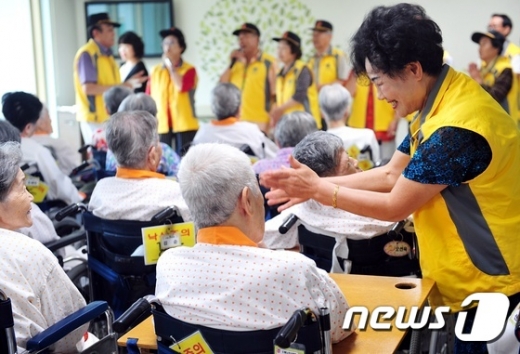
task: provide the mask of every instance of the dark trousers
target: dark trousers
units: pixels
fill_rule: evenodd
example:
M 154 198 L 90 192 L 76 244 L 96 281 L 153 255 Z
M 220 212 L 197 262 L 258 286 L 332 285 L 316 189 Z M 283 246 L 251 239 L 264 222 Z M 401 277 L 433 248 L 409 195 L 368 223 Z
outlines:
M 179 156 L 183 156 L 189 148 L 197 132 L 196 129 L 192 131 L 187 131 L 183 132 L 175 133 L 171 131 L 164 134 L 160 134 L 160 142 L 164 143 L 172 147 Z

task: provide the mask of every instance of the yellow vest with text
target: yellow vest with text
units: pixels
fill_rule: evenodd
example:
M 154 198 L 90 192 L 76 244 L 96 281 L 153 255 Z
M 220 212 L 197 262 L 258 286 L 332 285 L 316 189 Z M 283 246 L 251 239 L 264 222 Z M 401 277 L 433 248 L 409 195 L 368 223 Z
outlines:
M 306 66 L 304 62 L 300 60 L 296 60 L 293 65 L 284 76 L 280 72 L 277 76 L 276 81 L 276 101 L 279 106 L 283 104 L 293 97 L 296 91 L 296 82 L 303 68 Z M 310 113 L 314 118 L 319 129 L 321 129 L 321 118 L 318 101 L 318 95 L 316 87 L 312 82 L 307 91 L 307 95 L 303 103 L 299 103 L 284 112 L 286 114 L 295 111 L 304 111 Z
M 257 123 L 267 123 L 270 119 L 269 114 L 271 103 L 271 98 L 272 94 L 269 81 L 269 72 L 275 61 L 274 57 L 265 53 L 261 53 L 259 58 L 248 65 L 237 61 L 231 69 L 231 73 L 230 82 L 239 88 L 242 93 L 241 97 L 240 118 L 242 120 Z
M 439 293 L 430 299 L 435 306 L 446 305 L 451 307 L 452 311 L 461 311 L 461 303 L 467 296 L 476 292 L 499 292 L 508 296 L 520 292 L 520 184 L 518 180 L 520 173 L 520 138 L 516 123 L 484 89 L 469 77 L 445 66 L 442 72 L 447 74 L 440 86 L 432 91 L 433 101 L 427 101 L 423 116 L 419 115 L 410 125 L 411 143 L 410 153 L 412 157 L 420 144 L 428 140 L 437 129 L 444 127 L 455 127 L 470 130 L 484 137 L 489 144 L 492 154 L 491 162 L 483 173 L 457 187 L 449 186 L 414 212 L 414 224 L 418 239 L 422 277 L 435 280 Z
M 314 56 L 309 60 L 308 65 L 314 76 L 316 86 L 321 85 L 326 85 L 331 84 L 341 79 L 339 78 L 338 65 L 339 60 L 341 60 L 346 56 L 344 52 L 336 48 L 330 48 L 328 52 L 324 56 L 317 58 Z
M 369 90 L 369 86 L 358 83 L 356 83 L 356 92 L 353 98 L 351 113 L 347 125 L 356 128 L 366 128 L 366 118 Z M 390 124 L 394 118 L 395 113 L 391 105 L 384 100 L 379 100 L 377 97 L 377 88 L 371 83 L 373 91 L 373 102 L 374 106 L 373 109 L 374 115 L 373 130 L 378 132 L 387 131 Z
M 172 126 L 171 130 L 175 133 L 198 130 L 199 125 L 195 114 L 194 101 L 194 96 L 197 83 L 197 77 L 195 80 L 195 85 L 192 90 L 185 92 L 181 92 L 172 82 L 168 69 L 162 64 L 158 64 L 152 70 L 150 78 L 150 95 L 155 100 L 157 107 L 158 130 L 159 134 L 167 134 L 170 130 L 168 119 L 168 110 L 172 119 Z M 182 76 L 194 66 L 182 61 L 181 67 L 177 68 L 178 73 Z
M 495 62 L 489 69 L 486 64 L 482 63 L 481 73 L 483 73 L 483 83 L 489 86 L 493 86 L 497 77 L 506 69 L 512 69 L 511 62 L 507 57 L 503 56 L 499 56 Z M 498 103 L 516 120 L 518 119 L 518 81 L 513 72 L 512 85 L 505 99 L 501 102 Z
M 503 54 L 505 56 L 512 61 L 512 57 L 520 55 L 520 47 L 514 43 L 510 42 L 505 51 Z M 517 83 L 518 91 L 517 100 L 518 106 L 517 105 L 518 116 L 517 114 L 519 125 L 520 123 L 520 74 L 518 73 L 512 73 L 515 75 Z
M 119 68 L 113 56 L 102 55 L 101 51 L 97 43 L 91 38 L 86 44 L 79 49 L 75 57 L 74 62 L 73 72 L 76 102 L 78 111 L 77 118 L 79 121 L 93 123 L 102 123 L 107 120 L 109 116 L 106 110 L 102 94 L 96 95 L 87 95 L 84 91 L 79 77 L 78 66 L 79 59 L 85 51 L 89 54 L 97 71 L 97 84 L 110 86 L 117 85 L 121 83 Z

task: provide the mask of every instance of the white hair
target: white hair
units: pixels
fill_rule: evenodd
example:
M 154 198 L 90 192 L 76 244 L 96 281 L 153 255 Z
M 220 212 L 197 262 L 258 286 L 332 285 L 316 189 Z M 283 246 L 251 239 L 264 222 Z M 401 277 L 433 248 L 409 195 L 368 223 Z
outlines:
M 244 187 L 249 187 L 253 193 L 261 194 L 250 160 L 246 154 L 231 145 L 211 143 L 194 145 L 183 158 L 180 165 L 178 176 L 183 197 L 198 228 L 204 228 L 219 225 L 229 219 L 236 207 L 238 199 Z
M 336 82 L 335 84 L 329 85 L 322 87 L 319 93 L 319 104 L 322 112 L 324 116 L 327 121 L 341 121 L 344 117 L 350 105 L 352 98 L 349 92 L 346 88 Z

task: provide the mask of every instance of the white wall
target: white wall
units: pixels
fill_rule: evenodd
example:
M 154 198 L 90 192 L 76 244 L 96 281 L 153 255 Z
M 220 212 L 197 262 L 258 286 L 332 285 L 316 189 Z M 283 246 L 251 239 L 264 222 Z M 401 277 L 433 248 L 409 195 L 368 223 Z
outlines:
M 183 57 L 197 67 L 200 81 L 196 96 L 196 104 L 200 114 L 205 115 L 208 111 L 210 89 L 215 85 L 216 73 L 226 67 L 228 54 L 236 45 L 230 33 L 236 22 L 232 17 L 237 16 L 240 20 L 236 25 L 240 25 L 243 19 L 254 20 L 260 18 L 265 19 L 281 15 L 280 5 L 276 10 L 261 8 L 266 4 L 270 6 L 275 3 L 283 4 L 285 14 L 292 12 L 300 14 L 302 10 L 297 7 L 299 3 L 310 10 L 311 16 L 302 20 L 302 24 L 310 22 L 317 18 L 327 19 L 335 25 L 334 43 L 344 49 L 348 49 L 348 41 L 362 21 L 366 13 L 376 5 L 394 5 L 398 1 L 378 0 L 365 0 L 361 1 L 335 0 L 235 0 L 236 8 L 226 8 L 226 4 L 232 0 L 174 0 L 174 19 L 176 26 L 182 29 L 186 37 L 188 48 Z M 520 35 L 520 1 L 514 0 L 474 1 L 470 0 L 416 0 L 439 25 L 443 32 L 444 46 L 454 58 L 454 67 L 465 70 L 469 62 L 478 60 L 477 45 L 470 41 L 471 33 L 475 31 L 485 31 L 491 13 L 507 13 L 512 19 L 515 26 L 509 39 L 518 44 Z M 62 104 L 70 104 L 73 100 L 73 92 L 71 68 L 72 58 L 75 52 L 85 41 L 86 36 L 84 6 L 85 0 L 47 0 L 59 4 L 53 8 L 56 13 L 58 37 L 67 39 L 60 42 L 58 53 L 62 57 L 57 65 L 57 96 Z M 212 9 L 222 13 L 217 25 L 212 27 L 209 35 L 203 35 L 201 27 L 203 19 L 207 18 L 207 12 Z M 280 34 L 286 29 L 274 24 L 269 28 L 260 28 L 264 35 L 263 41 L 267 48 L 274 48 L 269 39 L 270 35 Z M 298 32 L 304 41 L 310 39 L 311 34 L 307 29 L 308 25 L 302 25 Z M 201 47 L 208 37 L 223 33 L 206 50 Z M 203 70 L 203 63 L 215 58 L 219 58 L 210 66 L 219 70 Z M 144 61 L 149 68 L 158 63 L 159 59 L 148 59 Z M 16 1 L 0 0 L 10 4 Z M 71 37 L 75 37 L 75 46 L 72 43 Z M 17 64 L 13 58 L 11 64 Z M 73 22 L 75 26 L 68 28 Z

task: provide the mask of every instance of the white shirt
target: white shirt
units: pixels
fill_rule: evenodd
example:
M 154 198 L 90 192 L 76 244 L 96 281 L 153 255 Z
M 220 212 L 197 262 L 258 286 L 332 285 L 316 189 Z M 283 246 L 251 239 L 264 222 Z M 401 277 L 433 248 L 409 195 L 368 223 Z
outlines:
M 44 181 L 49 187 L 47 198 L 51 200 L 59 199 L 68 204 L 76 203 L 81 201 L 78 191 L 72 182 L 71 179 L 60 170 L 49 150 L 31 138 L 22 137 L 21 142 L 21 148 L 23 155 L 23 163 L 36 163 Z
M 109 177 L 101 180 L 96 184 L 89 203 L 89 209 L 97 216 L 104 219 L 115 220 L 123 219 L 128 220 L 145 221 L 149 221 L 154 215 L 168 207 L 172 206 L 176 206 L 184 221 L 191 221 L 191 216 L 187 206 L 182 197 L 179 184 L 175 181 L 169 179 L 151 178 L 145 178 L 139 179 L 131 178 Z
M 344 126 L 343 127 L 333 128 L 328 129 L 327 132 L 331 133 L 341 138 L 343 141 L 344 146 L 347 151 L 354 145 L 360 150 L 364 148 L 367 144 L 371 147 L 372 153 L 372 161 L 376 162 L 380 160 L 380 150 L 378 142 L 375 135 L 374 131 L 370 129 L 360 128 L 355 128 Z M 357 159 L 358 157 L 354 156 L 350 156 Z
M 168 314 L 179 320 L 216 329 L 239 331 L 267 330 L 283 326 L 295 311 L 303 306 L 307 306 L 317 313 L 326 302 L 330 312 L 332 341 L 337 342 L 351 334 L 341 328 L 348 305 L 341 291 L 332 279 L 322 270 L 317 268 L 314 262 L 301 254 L 289 251 L 277 251 L 247 246 L 219 245 L 200 243 L 191 248 L 185 247 L 170 249 L 163 253 L 158 260 L 156 294 Z
M 346 239 L 358 240 L 369 239 L 387 232 L 392 228 L 395 223 L 365 217 L 354 214 L 329 206 L 325 206 L 313 200 L 310 200 L 303 203 L 295 205 L 283 211 L 278 215 L 272 219 L 268 220 L 265 225 L 265 232 L 263 242 L 267 248 L 274 249 L 289 249 L 299 245 L 298 238 L 298 224 L 303 224 L 309 231 L 333 237 L 337 240 L 333 250 L 333 263 L 331 272 L 344 273 L 338 262 L 337 257 L 347 259 L 349 255 L 349 251 Z M 296 215 L 299 219 L 299 223 L 295 224 L 285 235 L 280 234 L 278 230 L 284 221 L 291 214 Z
M 243 145 L 248 145 L 254 153 L 257 158 L 274 158 L 278 149 L 275 143 L 265 136 L 256 124 L 243 121 L 237 121 L 231 124 L 219 125 L 211 122 L 207 123 L 202 123 L 193 140 L 193 144 L 210 143 L 222 143 L 232 145 L 239 148 Z
M 33 139 L 45 147 L 50 147 L 51 153 L 56 160 L 57 164 L 60 169 L 64 174 L 69 175 L 74 168 L 78 167 L 81 163 L 81 158 L 80 154 L 76 151 L 68 144 L 63 140 L 54 138 L 49 135 L 34 135 L 30 138 Z
M 11 299 L 15 326 L 14 326 L 19 353 L 25 349 L 26 342 L 35 335 L 72 313 L 84 307 L 85 301 L 79 292 L 60 267 L 55 256 L 39 242 L 18 233 L 0 228 L 0 288 Z M 83 326 L 57 343 L 54 352 L 76 352 L 75 346 L 88 326 Z

